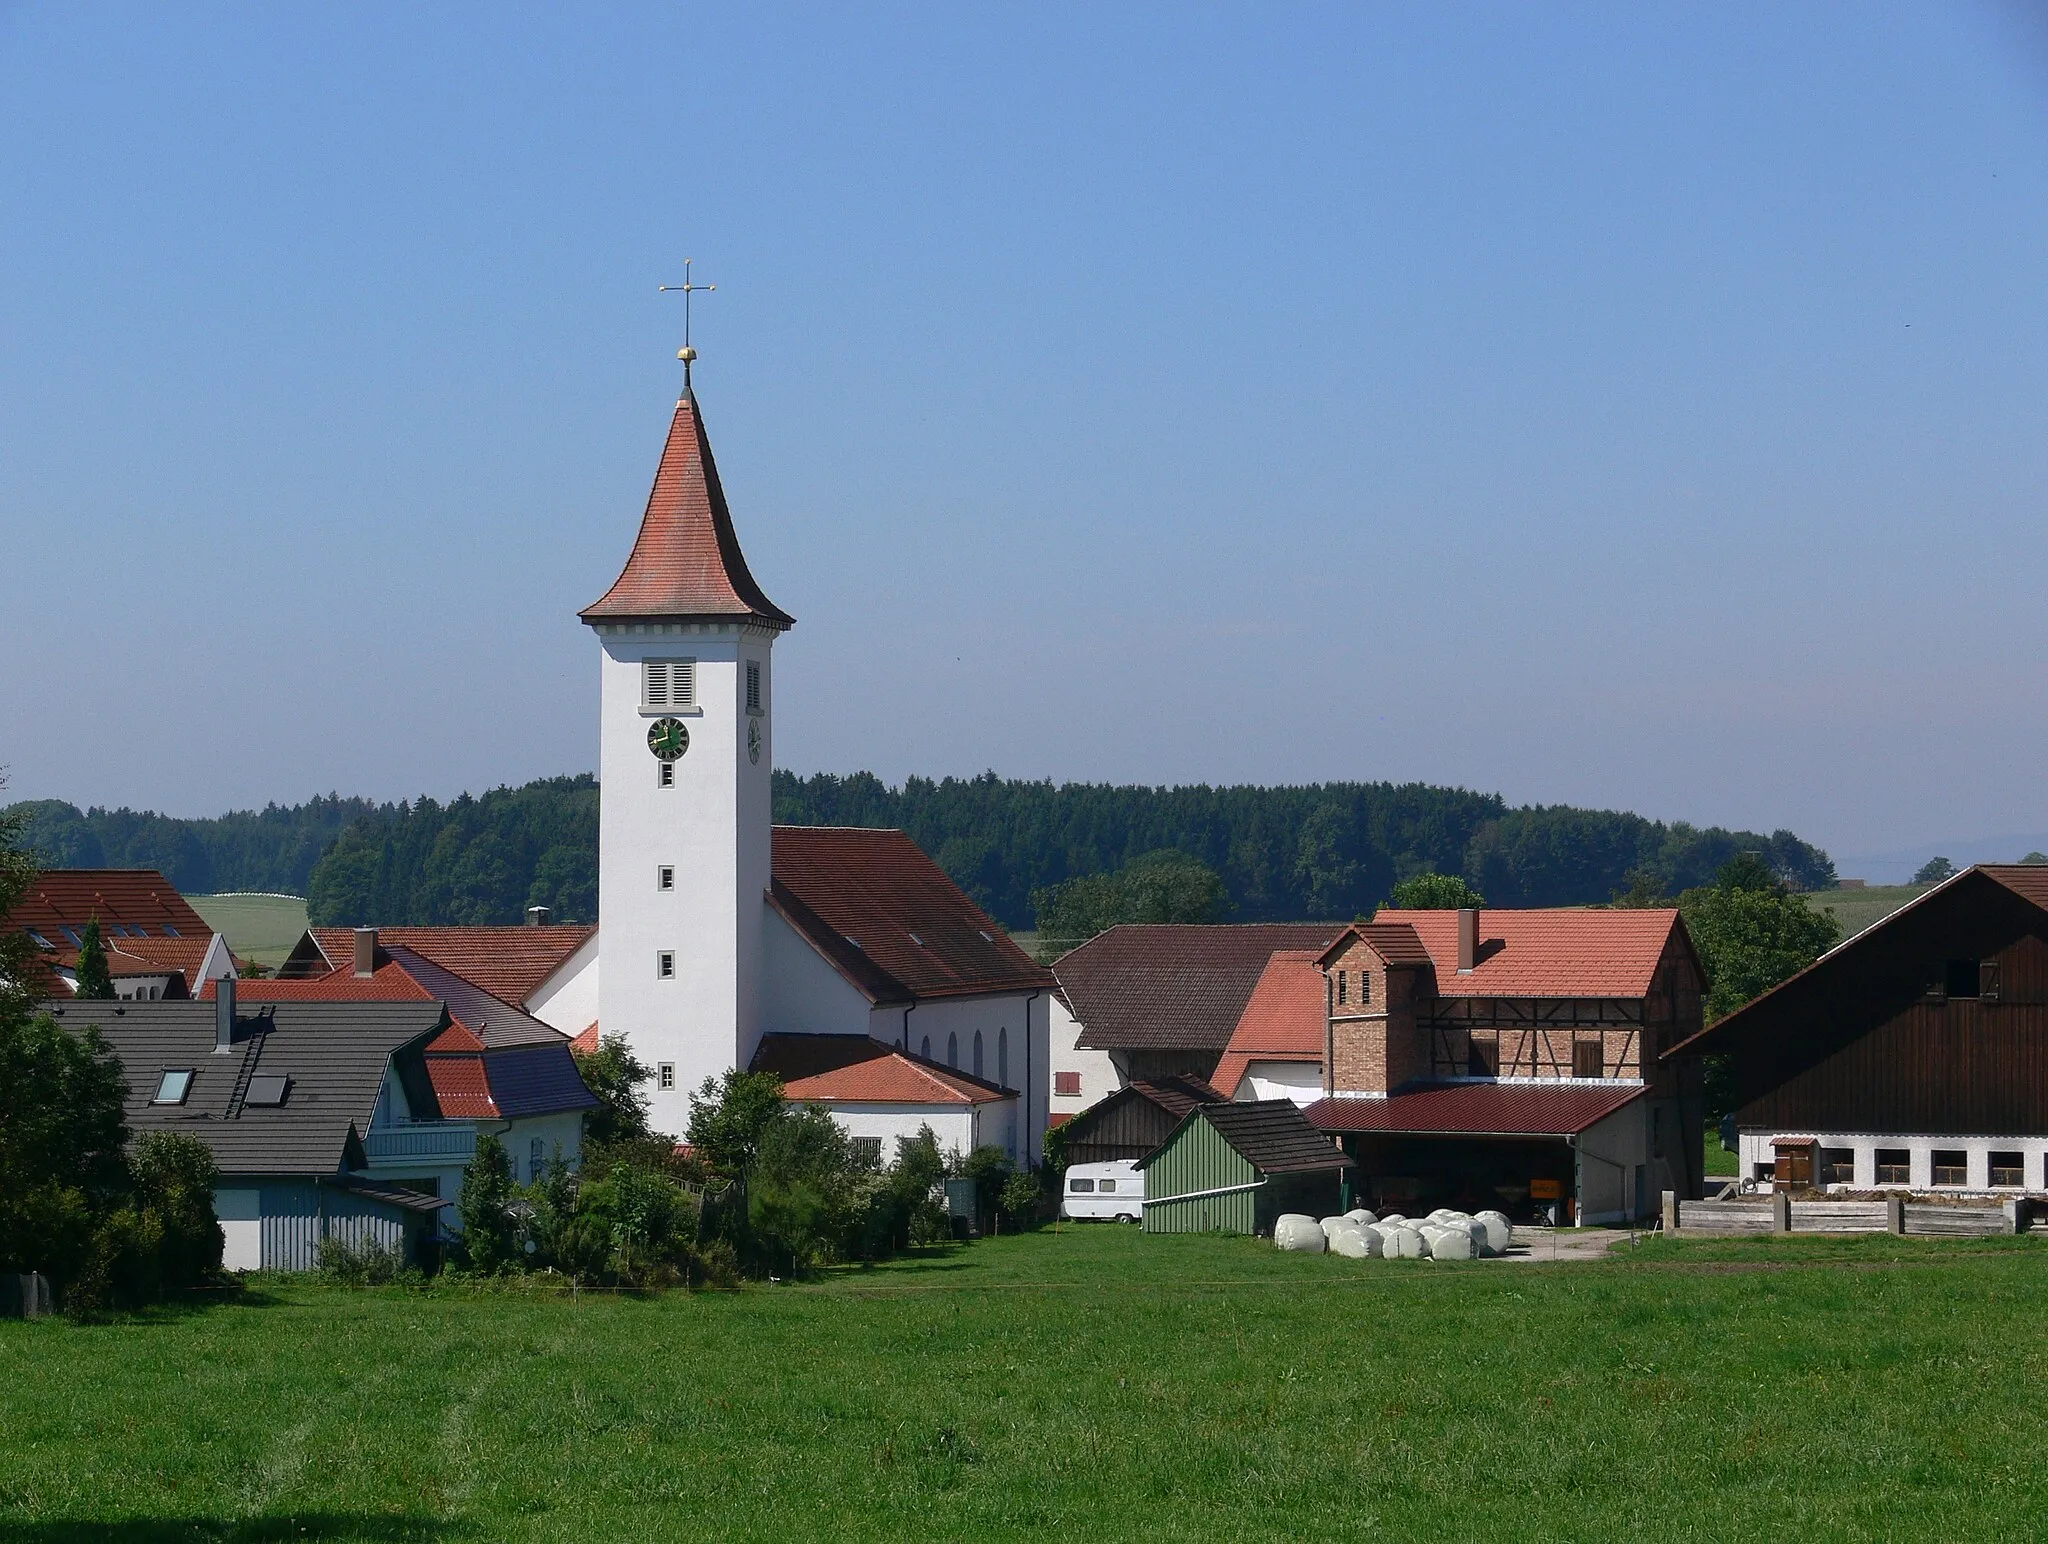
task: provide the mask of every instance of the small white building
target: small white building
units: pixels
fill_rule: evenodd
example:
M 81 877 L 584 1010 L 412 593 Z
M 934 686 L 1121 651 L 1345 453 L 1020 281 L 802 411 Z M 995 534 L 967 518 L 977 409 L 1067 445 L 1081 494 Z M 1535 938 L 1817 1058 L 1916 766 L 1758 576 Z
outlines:
M 1020 1099 L 1016 1092 L 862 1035 L 770 1035 L 764 1037 L 754 1068 L 781 1076 L 791 1102 L 825 1107 L 849 1136 L 885 1165 L 895 1157 L 898 1139 L 914 1138 L 928 1126 L 942 1153 L 963 1157 L 982 1147 L 997 1147 L 1021 1165 Z

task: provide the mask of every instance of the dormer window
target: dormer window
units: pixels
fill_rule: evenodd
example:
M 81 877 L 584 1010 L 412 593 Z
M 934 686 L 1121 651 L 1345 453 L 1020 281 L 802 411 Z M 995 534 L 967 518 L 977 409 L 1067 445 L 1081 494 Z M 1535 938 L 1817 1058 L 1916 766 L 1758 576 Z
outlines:
M 695 707 L 695 660 L 687 657 L 642 660 L 643 710 L 671 711 Z

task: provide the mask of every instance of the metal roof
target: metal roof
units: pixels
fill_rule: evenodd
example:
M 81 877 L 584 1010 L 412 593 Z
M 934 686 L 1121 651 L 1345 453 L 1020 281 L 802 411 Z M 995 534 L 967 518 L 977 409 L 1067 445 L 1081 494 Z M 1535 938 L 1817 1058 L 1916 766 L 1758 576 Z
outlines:
M 1496 1136 L 1569 1136 L 1584 1130 L 1646 1093 L 1643 1084 L 1612 1082 L 1604 1086 L 1558 1080 L 1521 1082 L 1441 1084 L 1411 1089 L 1382 1098 L 1326 1098 L 1307 1107 L 1304 1117 L 1320 1131 L 1431 1135 Z

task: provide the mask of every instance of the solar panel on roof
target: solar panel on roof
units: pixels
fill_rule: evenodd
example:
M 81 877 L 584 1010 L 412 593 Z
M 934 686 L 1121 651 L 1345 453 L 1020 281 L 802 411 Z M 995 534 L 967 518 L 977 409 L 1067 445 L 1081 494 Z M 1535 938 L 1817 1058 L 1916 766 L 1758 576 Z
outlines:
M 244 1101 L 245 1106 L 270 1107 L 280 1107 L 285 1103 L 290 1081 L 287 1076 L 280 1074 L 258 1074 L 251 1079 Z

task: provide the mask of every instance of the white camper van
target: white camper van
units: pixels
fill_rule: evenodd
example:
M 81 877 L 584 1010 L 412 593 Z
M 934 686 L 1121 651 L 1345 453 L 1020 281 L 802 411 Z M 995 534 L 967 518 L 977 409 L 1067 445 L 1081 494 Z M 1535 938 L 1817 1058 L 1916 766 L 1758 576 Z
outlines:
M 1074 1164 L 1067 1169 L 1060 1207 L 1060 1216 L 1076 1220 L 1113 1220 L 1121 1222 L 1138 1222 L 1142 1219 L 1143 1176 L 1132 1160 Z

